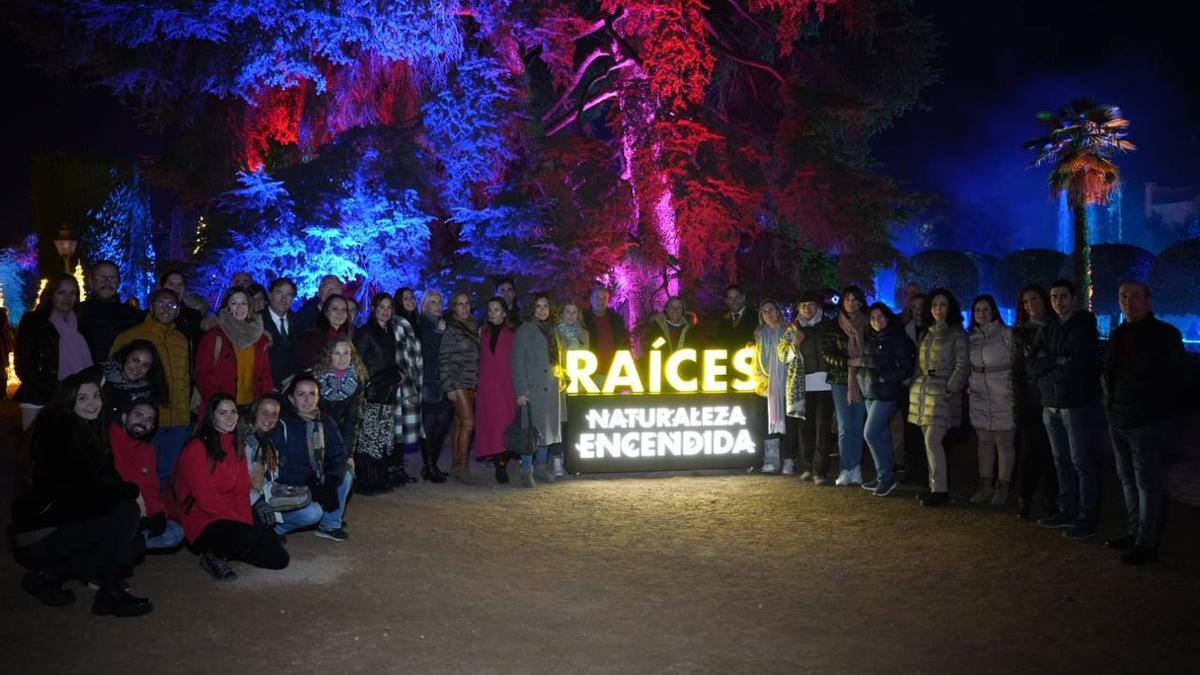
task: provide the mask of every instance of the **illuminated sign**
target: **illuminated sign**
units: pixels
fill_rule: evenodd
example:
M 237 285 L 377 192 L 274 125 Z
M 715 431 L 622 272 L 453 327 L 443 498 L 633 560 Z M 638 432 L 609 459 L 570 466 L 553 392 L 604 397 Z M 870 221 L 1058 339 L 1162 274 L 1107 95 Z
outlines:
M 660 348 L 665 342 L 661 337 L 653 345 L 647 356 L 645 373 L 641 372 L 629 349 L 616 351 L 611 364 L 602 378 L 602 385 L 596 383 L 599 365 L 596 355 L 589 351 L 571 350 L 566 353 L 564 370 L 568 394 L 657 394 L 667 391 L 683 393 L 695 393 L 754 392 L 757 382 L 754 365 L 755 351 L 753 347 L 744 347 L 734 352 L 732 356 L 725 349 L 711 349 L 699 351 L 690 348 L 678 350 L 664 357 Z M 688 374 L 699 368 L 699 375 Z M 740 376 L 731 380 L 730 375 Z

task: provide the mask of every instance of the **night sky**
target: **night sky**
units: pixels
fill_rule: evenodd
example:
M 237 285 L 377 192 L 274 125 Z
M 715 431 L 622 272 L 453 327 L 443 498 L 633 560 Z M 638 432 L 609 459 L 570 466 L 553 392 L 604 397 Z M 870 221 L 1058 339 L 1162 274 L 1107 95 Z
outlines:
M 883 171 L 904 180 L 911 190 L 941 195 L 924 220 L 941 223 L 939 245 L 1003 254 L 1022 246 L 1053 246 L 1057 208 L 1047 195 L 1044 170 L 1026 170 L 1032 153 L 1021 149 L 1022 142 L 1038 134 L 1032 116 L 1039 110 L 1059 107 L 1078 95 L 1120 105 L 1132 123 L 1131 136 L 1141 150 L 1118 160 L 1125 177 L 1124 216 L 1127 230 L 1141 226 L 1144 181 L 1173 185 L 1200 185 L 1200 169 L 1195 160 L 1200 150 L 1200 75 L 1195 67 L 1200 61 L 1192 28 L 1168 3 L 1061 2 L 977 3 L 958 0 L 919 0 L 918 10 L 932 16 L 945 41 L 937 56 L 942 81 L 924 91 L 926 109 L 911 112 L 876 142 Z M 6 31 L 0 50 L 19 95 L 0 108 L 0 126 L 6 128 L 0 197 L 7 206 L 0 243 L 13 243 L 30 230 L 29 173 L 33 156 L 54 151 L 104 158 L 132 158 L 153 152 L 163 142 L 140 131 L 129 115 L 105 90 L 88 86 L 80 79 L 66 81 L 41 74 Z M 910 254 L 916 244 L 910 227 L 897 229 L 897 245 Z

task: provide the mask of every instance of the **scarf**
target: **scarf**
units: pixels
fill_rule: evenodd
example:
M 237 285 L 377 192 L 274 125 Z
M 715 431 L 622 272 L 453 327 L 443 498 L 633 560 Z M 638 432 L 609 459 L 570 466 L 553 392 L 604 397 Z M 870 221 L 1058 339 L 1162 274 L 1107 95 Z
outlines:
M 244 349 L 253 345 L 260 339 L 263 334 L 262 316 L 253 312 L 249 313 L 246 320 L 240 322 L 234 318 L 227 308 L 222 308 L 218 315 L 218 325 L 222 330 L 225 336 L 232 342 L 235 347 Z
M 51 311 L 49 317 L 50 324 L 56 329 L 59 336 L 58 365 L 58 377 L 60 381 L 93 365 L 90 349 L 86 341 L 78 330 L 78 316 L 72 311 L 67 313 L 65 317 L 60 316 L 57 312 Z
M 573 324 L 559 323 L 557 327 L 557 332 L 567 349 L 580 349 L 585 348 L 583 337 L 584 328 L 579 323 Z
M 797 313 L 796 318 L 797 324 L 804 327 L 811 327 L 816 325 L 822 321 L 824 315 L 820 312 L 817 312 L 814 316 L 812 320 L 805 320 L 802 316 Z
M 848 337 L 847 353 L 850 359 L 857 359 L 862 357 L 864 340 L 864 334 L 867 321 L 866 314 L 860 311 L 856 313 L 853 319 L 849 318 L 846 312 L 840 313 L 838 317 L 838 325 Z M 853 404 L 863 401 L 856 374 L 858 366 L 848 366 L 847 397 L 848 403 Z
M 545 341 L 548 355 L 548 363 L 552 365 L 558 363 L 558 355 L 557 342 L 554 329 L 548 321 L 535 320 L 535 324 Z
M 780 434 L 786 432 L 787 382 L 787 367 L 780 358 L 778 345 L 787 329 L 781 324 L 773 328 L 764 323 L 756 330 L 756 343 L 758 371 L 758 377 L 767 379 L 768 434 Z
M 316 420 L 305 420 L 305 435 L 307 443 L 307 449 L 310 466 L 318 476 L 324 476 L 325 447 L 324 427 L 322 419 L 318 416 Z

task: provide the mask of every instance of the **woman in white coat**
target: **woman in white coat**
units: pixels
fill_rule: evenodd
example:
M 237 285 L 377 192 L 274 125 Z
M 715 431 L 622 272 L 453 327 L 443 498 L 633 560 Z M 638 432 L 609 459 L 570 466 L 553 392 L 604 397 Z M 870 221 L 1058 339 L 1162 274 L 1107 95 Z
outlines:
M 971 371 L 968 383 L 970 422 L 977 435 L 978 466 L 980 485 L 970 501 L 976 504 L 990 503 L 996 506 L 1005 505 L 1008 500 L 1015 461 L 1015 426 L 1011 372 L 1012 333 L 1010 327 L 1003 324 L 993 296 L 980 294 L 972 303 L 969 339 L 969 355 Z

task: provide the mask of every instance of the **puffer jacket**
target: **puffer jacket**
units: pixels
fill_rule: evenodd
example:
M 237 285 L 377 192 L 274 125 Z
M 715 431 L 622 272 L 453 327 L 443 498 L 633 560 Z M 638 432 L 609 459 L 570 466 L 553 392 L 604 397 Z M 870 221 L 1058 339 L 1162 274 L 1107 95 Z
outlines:
M 118 335 L 112 345 L 113 353 L 136 339 L 144 339 L 154 344 L 159 354 L 167 381 L 169 396 L 168 403 L 160 402 L 160 408 L 158 424 L 160 428 L 167 427 L 186 426 L 191 422 L 192 355 L 188 338 L 172 324 L 164 325 L 148 314 L 142 323 L 131 328 Z
M 50 321 L 49 312 L 29 311 L 24 314 L 18 327 L 14 360 L 15 370 L 22 383 L 14 396 L 17 402 L 41 405 L 45 405 L 58 385 L 59 333 Z
M 1049 325 L 1041 331 L 1027 361 L 1028 370 L 1038 381 L 1043 406 L 1053 408 L 1089 408 L 1100 404 L 1100 365 L 1097 324 L 1094 314 L 1085 310 L 1078 310 L 1060 323 Z
M 820 323 L 828 321 L 829 325 L 825 327 L 821 347 L 822 361 L 827 370 L 827 382 L 832 385 L 848 385 L 849 369 L 849 338 L 839 324 L 837 317 L 824 320 Z
M 688 314 L 684 314 L 684 322 L 679 333 L 678 340 L 672 344 L 669 325 L 665 313 L 660 312 L 653 315 L 647 320 L 646 338 L 644 345 L 647 351 L 657 338 L 661 337 L 667 342 L 663 346 L 664 353 L 670 353 L 686 347 L 697 347 L 692 338 L 694 327 Z
M 930 327 L 923 336 L 917 354 L 917 365 L 910 388 L 908 421 L 919 426 L 944 425 L 947 429 L 961 425 L 961 404 L 960 395 L 967 382 L 969 371 L 969 348 L 966 335 L 959 326 L 939 321 Z
M 1017 326 L 1012 329 L 1011 382 L 1015 410 L 1034 411 L 1040 418 L 1041 404 L 1041 395 L 1037 380 L 1028 370 L 1027 360 L 1040 333 L 1049 323 L 1057 320 L 1052 314 L 1047 314 L 1043 322 L 1036 323 L 1031 320 L 1023 326 Z
M 1011 374 L 1011 329 L 996 320 L 985 326 L 978 326 L 970 332 L 969 339 L 971 372 L 968 384 L 969 410 L 971 426 L 977 429 L 989 431 L 1003 431 L 1015 428 Z
M 890 322 L 881 333 L 868 327 L 865 335 L 863 357 L 864 367 L 857 369 L 857 378 L 864 399 L 900 402 L 907 394 L 904 383 L 912 375 L 915 358 L 915 347 L 898 322 Z
M 446 330 L 442 334 L 441 343 L 439 347 L 439 372 L 442 390 L 446 392 L 462 389 L 474 390 L 478 386 L 479 374 L 480 340 L 473 322 L 465 323 L 451 317 L 446 317 Z

